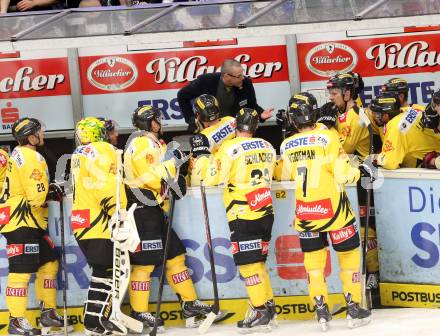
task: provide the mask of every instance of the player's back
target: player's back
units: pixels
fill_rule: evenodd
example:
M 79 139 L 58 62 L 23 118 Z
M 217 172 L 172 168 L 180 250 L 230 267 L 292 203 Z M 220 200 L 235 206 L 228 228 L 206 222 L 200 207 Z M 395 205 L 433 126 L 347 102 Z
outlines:
M 296 215 L 295 226 L 299 231 L 310 230 L 324 230 L 340 228 L 353 219 L 353 213 L 344 190 L 343 184 L 356 181 L 360 174 L 349 164 L 348 157 L 342 148 L 338 137 L 330 130 L 314 129 L 309 131 L 298 133 L 284 140 L 281 146 L 281 154 L 283 162 L 282 180 L 292 179 L 296 182 L 295 196 L 296 202 Z
M 225 206 L 231 209 L 228 213 L 229 220 L 236 218 L 253 219 L 258 218 L 265 214 L 272 213 L 272 201 L 270 195 L 270 187 L 276 158 L 276 154 L 274 149 L 270 143 L 260 138 L 238 137 L 234 139 L 225 141 L 216 155 L 220 173 L 218 182 L 224 184 L 225 188 L 224 194 Z

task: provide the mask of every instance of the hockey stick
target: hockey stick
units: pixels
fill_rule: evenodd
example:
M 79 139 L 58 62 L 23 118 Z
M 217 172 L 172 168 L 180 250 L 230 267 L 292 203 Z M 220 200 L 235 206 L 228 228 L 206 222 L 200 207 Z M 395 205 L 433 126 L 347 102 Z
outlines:
M 62 197 L 60 201 L 60 223 L 61 245 L 61 278 L 62 283 L 63 311 L 64 331 L 64 335 L 66 336 L 68 335 L 67 324 L 68 326 L 67 313 L 67 294 L 66 287 L 67 283 L 66 268 L 65 244 L 65 238 L 64 233 L 65 235 L 64 216 L 64 201 L 63 203 L 64 198 Z
M 175 203 L 175 198 L 171 190 L 170 185 L 168 190 L 169 204 L 169 212 L 167 220 L 168 224 L 165 241 L 164 253 L 163 255 L 162 268 L 160 277 L 159 284 L 158 296 L 156 304 L 156 316 L 153 328 L 149 335 L 152 336 L 156 336 L 158 328 L 158 323 L 160 316 L 160 307 L 161 307 L 163 291 L 166 274 L 166 266 L 167 258 L 169 253 L 171 236 L 171 229 L 173 220 L 173 216 Z M 179 169 L 177 169 L 176 176 L 177 178 L 179 175 Z M 171 180 L 170 176 L 168 180 Z
M 216 274 L 212 241 L 211 234 L 210 230 L 209 217 L 206 198 L 205 186 L 203 185 L 203 181 L 200 182 L 200 187 L 202 199 L 202 203 L 204 214 L 204 221 L 207 241 L 209 254 L 210 262 L 211 273 L 213 286 L 214 296 L 214 303 L 211 311 L 200 325 L 198 329 L 200 334 L 206 333 L 209 328 L 216 319 L 220 309 L 219 304 L 218 288 L 217 283 Z
M 110 317 L 110 321 L 118 326 L 126 335 L 127 331 L 127 328 L 141 334 L 143 330 L 143 323 L 123 313 L 120 308 L 128 287 L 128 283 L 130 278 L 130 262 L 128 250 L 122 249 L 119 241 L 115 240 L 113 247 L 113 271 L 112 306 L 112 312 Z M 121 177 L 122 155 L 122 150 L 116 150 L 117 156 L 117 166 L 115 206 L 115 214 L 116 218 L 115 223 L 115 229 L 119 229 L 120 223 L 119 217 L 120 211 L 120 191 Z M 134 208 L 130 208 L 129 213 L 134 212 L 135 206 Z
M 368 235 L 368 231 L 370 219 L 370 214 L 372 190 L 372 186 L 373 180 L 371 176 L 367 188 L 366 221 L 365 220 L 364 234 L 362 248 L 362 259 L 361 282 L 361 290 L 362 298 L 361 306 L 368 309 L 371 309 L 371 290 L 367 289 L 366 283 L 367 281 L 367 263 Z M 368 117 L 363 109 L 360 109 L 359 115 L 364 124 L 367 126 L 369 134 L 369 157 L 371 157 L 373 150 L 373 131 L 371 123 Z

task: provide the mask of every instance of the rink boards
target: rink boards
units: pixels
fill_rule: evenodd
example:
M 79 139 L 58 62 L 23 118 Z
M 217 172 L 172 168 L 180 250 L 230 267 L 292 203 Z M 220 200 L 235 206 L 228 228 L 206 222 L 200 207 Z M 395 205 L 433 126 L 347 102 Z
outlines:
M 386 172 L 383 184 L 375 191 L 376 209 L 376 222 L 379 244 L 379 253 L 381 277 L 381 300 L 384 305 L 410 307 L 440 307 L 440 291 L 436 285 L 440 285 L 440 272 L 438 268 L 439 224 L 438 219 L 439 205 L 438 172 L 402 169 L 398 171 Z M 297 233 L 293 230 L 294 188 L 293 183 L 282 184 L 274 183 L 272 193 L 275 212 L 275 220 L 267 265 L 276 298 L 277 310 L 281 319 L 311 319 L 313 309 L 308 301 L 307 280 Z M 245 287 L 233 262 L 230 246 L 229 235 L 222 197 L 222 190 L 218 188 L 207 188 L 207 198 L 213 242 L 221 308 L 228 311 L 224 323 L 233 322 L 242 317 L 247 305 Z M 187 248 L 188 255 L 187 262 L 200 299 L 212 300 L 212 284 L 207 246 L 204 228 L 200 192 L 199 188 L 190 188 L 186 197 L 176 203 L 174 227 Z M 90 272 L 71 232 L 67 227 L 65 236 L 67 257 L 69 315 L 74 323 L 81 325 L 82 313 Z M 170 325 L 181 324 L 180 311 L 176 296 L 165 285 L 164 298 L 168 303 L 162 309 L 161 317 Z M 339 266 L 332 250 L 325 271 L 330 293 L 340 293 Z M 60 237 L 59 204 L 50 202 L 49 230 L 55 244 L 59 247 Z M 7 275 L 7 259 L 4 247 L 5 243 L 3 236 L 0 240 L 0 290 L 3 298 Z M 34 286 L 32 282 L 29 288 L 29 313 L 33 322 L 38 318 L 37 303 L 34 299 Z M 5 333 L 8 315 L 4 300 L 0 300 L 0 333 Z M 354 210 L 358 208 L 356 188 L 349 185 L 347 192 Z M 153 272 L 151 301 L 156 301 L 159 270 Z M 69 223 L 71 200 L 67 197 L 64 202 L 65 223 Z M 333 295 L 332 303 L 343 303 L 341 295 Z M 61 291 L 59 290 L 57 303 L 61 304 Z M 151 312 L 156 308 L 151 304 Z

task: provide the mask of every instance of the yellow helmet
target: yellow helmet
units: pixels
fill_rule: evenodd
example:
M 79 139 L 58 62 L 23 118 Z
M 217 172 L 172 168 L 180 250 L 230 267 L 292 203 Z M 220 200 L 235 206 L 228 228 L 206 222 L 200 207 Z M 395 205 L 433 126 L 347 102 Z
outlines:
M 82 145 L 100 141 L 106 141 L 105 123 L 97 118 L 93 117 L 88 117 L 81 120 L 77 123 L 76 128 L 75 135 L 78 143 Z

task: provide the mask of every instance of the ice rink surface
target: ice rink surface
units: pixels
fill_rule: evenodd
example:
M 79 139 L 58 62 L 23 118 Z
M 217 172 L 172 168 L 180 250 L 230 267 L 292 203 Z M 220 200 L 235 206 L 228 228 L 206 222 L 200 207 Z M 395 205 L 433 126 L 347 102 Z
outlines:
M 337 336 L 429 336 L 439 335 L 440 323 L 440 309 L 428 309 L 406 308 L 404 309 L 389 309 L 373 310 L 372 320 L 368 325 L 354 329 L 347 329 L 345 319 L 341 318 L 332 320 L 330 329 L 325 333 L 320 330 L 316 321 L 280 321 L 278 328 L 274 329 L 267 335 L 276 336 L 312 336 L 316 335 Z M 235 325 L 213 325 L 205 335 L 210 336 L 219 336 L 240 335 L 237 331 Z M 165 334 L 158 335 L 171 336 L 194 336 L 198 335 L 197 329 L 191 329 L 172 327 L 168 327 Z M 79 333 L 69 334 L 72 335 L 82 335 Z M 263 335 L 263 333 L 253 333 L 255 334 Z

